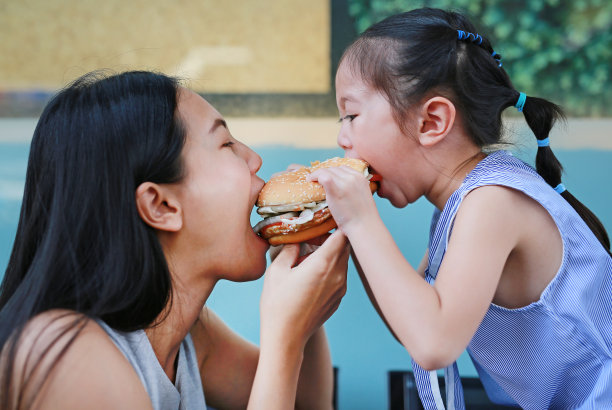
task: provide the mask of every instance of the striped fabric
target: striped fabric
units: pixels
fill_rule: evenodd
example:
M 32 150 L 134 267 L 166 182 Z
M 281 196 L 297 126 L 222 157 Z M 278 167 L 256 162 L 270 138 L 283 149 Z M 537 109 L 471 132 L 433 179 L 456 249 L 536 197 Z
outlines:
M 488 395 L 495 403 L 518 406 L 527 409 L 568 408 L 595 409 L 612 408 L 612 259 L 572 207 L 529 166 L 505 151 L 497 151 L 487 157 L 468 175 L 460 188 L 451 196 L 442 212 L 436 210 L 432 219 L 429 247 L 429 264 L 426 274 L 427 281 L 433 285 L 448 242 L 454 218 L 463 198 L 473 189 L 488 185 L 498 185 L 510 187 L 520 191 L 537 201 L 547 210 L 559 228 L 564 247 L 562 265 L 537 302 L 518 309 L 509 309 L 492 304 L 467 349 Z M 435 372 L 426 371 L 413 361 L 413 368 L 420 397 L 426 409 L 444 409 L 443 401 Z M 455 363 L 445 370 L 447 408 L 462 410 L 465 406 L 457 367 Z

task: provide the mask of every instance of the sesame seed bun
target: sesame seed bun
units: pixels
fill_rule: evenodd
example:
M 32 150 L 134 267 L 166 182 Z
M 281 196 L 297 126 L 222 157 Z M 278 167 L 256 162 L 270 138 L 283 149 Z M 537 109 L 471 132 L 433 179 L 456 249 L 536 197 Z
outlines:
M 310 167 L 304 167 L 297 170 L 284 172 L 274 175 L 264 186 L 259 195 L 257 203 L 257 207 L 283 205 L 296 203 L 317 202 L 325 200 L 325 192 L 322 186 L 318 182 L 307 181 L 307 176 L 317 169 L 341 166 L 347 166 L 361 173 L 366 170 L 368 166 L 367 162 L 358 159 L 334 157 L 323 162 L 313 162 Z
M 300 243 L 322 235 L 337 227 L 337 226 L 325 203 L 314 207 L 312 212 L 303 223 L 295 223 L 296 216 L 272 216 L 296 212 L 288 215 L 295 215 L 305 209 L 304 204 L 320 203 L 326 199 L 324 188 L 317 182 L 307 181 L 307 176 L 318 169 L 340 166 L 347 166 L 368 177 L 368 163 L 362 160 L 336 157 L 322 162 L 313 162 L 310 167 L 305 167 L 292 171 L 283 172 L 275 175 L 265 184 L 258 197 L 257 206 L 260 207 L 259 213 L 263 214 L 262 207 L 267 207 L 266 213 L 271 212 L 270 216 L 256 226 L 255 230 L 272 245 L 277 245 L 289 243 Z M 370 187 L 372 194 L 377 188 L 377 183 L 370 181 Z M 283 218 L 294 219 L 291 223 L 282 222 Z

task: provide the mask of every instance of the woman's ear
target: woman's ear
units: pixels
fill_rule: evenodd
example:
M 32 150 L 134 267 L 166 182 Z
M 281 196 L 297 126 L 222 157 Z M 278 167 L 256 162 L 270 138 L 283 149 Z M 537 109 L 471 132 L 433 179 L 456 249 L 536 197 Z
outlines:
M 159 185 L 151 182 L 144 182 L 137 187 L 136 192 L 136 204 L 140 217 L 150 226 L 158 230 L 173 232 L 180 230 L 182 226 L 182 210 L 180 204 L 170 192 Z
M 432 146 L 443 140 L 453 127 L 456 113 L 455 105 L 445 97 L 437 96 L 429 99 L 422 105 L 420 112 L 418 133 L 418 137 L 420 144 L 427 147 Z

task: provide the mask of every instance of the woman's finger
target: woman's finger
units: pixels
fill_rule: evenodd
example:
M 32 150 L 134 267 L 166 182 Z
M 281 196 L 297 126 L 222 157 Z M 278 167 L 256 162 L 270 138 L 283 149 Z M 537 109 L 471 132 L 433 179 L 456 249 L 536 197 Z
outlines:
M 321 257 L 316 259 L 318 261 L 322 259 L 327 261 L 332 264 L 335 264 L 338 257 L 342 252 L 344 246 L 348 243 L 345 235 L 341 231 L 337 230 L 332 233 L 324 243 L 315 251 Z M 311 259 L 307 258 L 301 263 L 306 264 L 310 264 Z
M 276 246 L 270 246 L 269 250 L 270 260 L 273 261 L 274 261 L 282 249 L 283 247 L 283 245 L 278 245 Z
M 311 245 L 317 246 L 321 246 L 327 239 L 331 234 L 330 233 L 326 233 L 322 235 L 315 238 L 310 239 L 304 242 L 305 243 Z
M 278 266 L 282 268 L 285 268 L 294 266 L 298 257 L 299 253 L 299 245 L 295 244 L 285 244 L 282 248 L 271 264 L 271 266 Z

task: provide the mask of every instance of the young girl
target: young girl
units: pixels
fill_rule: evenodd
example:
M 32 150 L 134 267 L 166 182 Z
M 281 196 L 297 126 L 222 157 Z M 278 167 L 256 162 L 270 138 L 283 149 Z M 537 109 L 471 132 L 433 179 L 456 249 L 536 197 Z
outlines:
M 326 336 L 321 325 L 335 311 L 345 290 L 348 251 L 343 235 L 332 235 L 319 249 L 294 269 L 299 247 L 285 247 L 266 272 L 262 296 L 260 349 L 237 335 L 204 305 L 218 280 L 245 281 L 259 279 L 265 270 L 267 242 L 255 235 L 249 217 L 264 182 L 256 175 L 262 159 L 231 135 L 222 117 L 207 101 L 164 75 L 147 72 L 130 72 L 104 77 L 91 73 L 55 95 L 42 114 L 32 140 L 21 215 L 13 250 L 2 284 L 0 296 L 0 409 L 206 409 L 206 403 L 216 408 L 332 408 L 333 376 Z
M 413 360 L 420 396 L 426 408 L 443 407 L 434 370 L 446 367 L 448 407 L 464 407 L 461 386 L 454 362 L 466 347 L 490 398 L 497 403 L 528 408 L 603 408 L 612 405 L 612 266 L 608 237 L 600 222 L 563 187 L 560 167 L 549 146 L 548 133 L 562 111 L 551 102 L 516 91 L 490 43 L 460 14 L 433 9 L 420 9 L 391 17 L 369 28 L 346 50 L 336 76 L 337 101 L 342 124 L 337 140 L 347 156 L 365 159 L 382 178 L 378 195 L 403 208 L 424 195 L 435 207 L 427 255 L 418 268 L 412 267 L 404 258 L 380 219 L 364 178 L 347 169 L 322 169 L 311 176 L 326 188 L 328 204 L 341 231 L 349 238 L 364 284 L 381 315 Z M 537 172 L 507 152 L 489 150 L 500 138 L 502 110 L 514 106 L 523 113 L 538 142 Z

